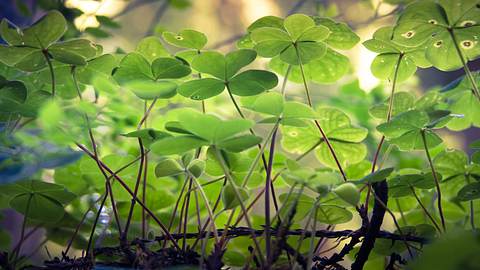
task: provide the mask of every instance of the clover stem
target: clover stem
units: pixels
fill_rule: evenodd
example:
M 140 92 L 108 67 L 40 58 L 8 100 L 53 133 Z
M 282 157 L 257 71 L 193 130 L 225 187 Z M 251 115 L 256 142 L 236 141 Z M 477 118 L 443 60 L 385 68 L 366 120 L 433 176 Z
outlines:
M 188 181 L 184 181 L 184 182 L 180 191 L 180 193 L 177 199 L 171 216 L 168 225 L 168 230 L 170 230 L 172 228 L 175 217 L 178 210 L 179 205 L 185 191 Z M 163 248 L 165 248 L 167 243 L 167 239 L 166 238 L 163 244 Z
M 206 229 L 209 224 L 210 221 L 212 221 L 212 219 L 208 218 L 204 224 L 202 229 L 194 243 L 192 244 L 191 249 L 194 249 L 197 244 L 202 238 L 203 233 Z M 212 210 L 212 213 L 216 213 L 215 212 L 217 208 L 220 203 L 223 188 L 226 184 L 226 177 L 223 177 L 223 182 L 222 189 L 220 189 L 220 191 L 218 195 Z
M 262 188 L 258 193 L 254 199 L 248 206 L 247 208 L 247 212 L 250 211 L 250 210 L 253 206 L 260 198 L 264 193 L 266 188 Z M 295 161 L 299 161 L 300 160 L 306 156 L 316 148 L 322 141 L 321 139 L 320 141 L 302 154 L 295 159 Z M 274 183 L 279 176 L 280 176 L 282 172 L 286 170 L 286 168 L 284 167 L 278 171 L 272 179 L 272 183 Z M 233 226 L 236 227 L 243 217 L 243 213 L 241 213 L 237 219 Z M 277 210 L 277 215 L 278 215 L 281 209 L 281 207 L 278 212 Z M 302 185 L 302 189 L 303 191 L 303 187 Z
M 203 188 L 195 177 L 189 173 L 192 180 L 200 194 L 205 203 L 205 206 L 207 210 L 209 217 L 210 220 L 212 220 L 211 225 L 212 230 L 214 234 L 215 243 L 219 242 L 218 241 L 218 234 L 214 221 L 215 220 L 214 216 L 213 211 L 210 205 L 207 197 L 203 189 Z
M 85 212 L 80 221 L 77 225 L 73 234 L 69 241 L 65 250 L 63 253 L 66 257 L 67 256 L 70 249 L 73 243 L 73 242 L 77 235 L 79 231 L 81 226 L 84 222 L 88 214 L 92 209 L 97 202 L 101 199 L 99 197 Z
M 442 233 L 442 231 L 441 229 L 433 217 L 428 211 L 425 207 L 416 193 L 414 188 L 411 186 L 409 186 L 412 192 L 412 193 L 419 204 L 424 212 L 431 221 L 432 223 L 439 232 Z
M 106 187 L 109 191 L 112 207 L 115 219 L 119 234 L 121 234 L 122 228 L 121 230 L 121 225 L 117 210 L 113 192 L 111 186 L 110 179 L 102 167 L 99 163 L 98 155 L 97 146 L 90 123 L 88 115 L 84 112 L 84 116 L 88 131 L 88 133 L 92 146 L 94 155 L 96 158 L 95 160 L 99 169 L 102 173 L 105 179 L 106 183 Z M 72 78 L 80 100 L 82 100 L 80 89 L 78 83 L 76 76 L 76 70 L 75 66 L 72 66 L 71 71 Z
M 271 262 L 271 230 L 270 225 L 271 227 L 270 220 L 270 190 L 271 192 L 270 186 L 272 185 L 271 176 L 272 169 L 273 165 L 273 160 L 275 148 L 275 142 L 276 136 L 278 129 L 278 125 L 274 131 L 271 140 L 268 161 L 266 173 L 265 194 L 265 230 L 266 246 L 267 266 L 267 270 Z
M 146 204 L 147 190 L 147 184 L 148 164 L 148 154 L 145 154 L 144 164 L 145 163 L 143 174 L 142 193 L 142 203 Z M 142 238 L 145 239 L 146 237 L 146 232 L 148 228 L 148 219 L 147 221 L 148 216 L 145 211 L 146 210 L 142 209 Z M 145 100 L 144 107 L 144 115 L 146 115 L 148 111 L 147 106 L 148 108 L 148 102 L 149 101 Z M 147 121 L 145 121 L 144 124 L 144 128 L 147 128 Z
M 468 79 L 472 87 L 473 94 L 476 96 L 479 101 L 480 101 L 480 92 L 477 84 L 476 83 L 474 78 L 469 68 L 460 48 L 454 33 L 452 29 L 448 29 L 448 31 L 452 39 L 455 48 L 459 58 L 461 61 L 463 68 Z
M 313 214 L 311 213 L 315 212 L 316 214 L 316 210 L 315 210 L 318 207 L 317 202 L 318 204 L 318 199 L 314 204 L 312 208 L 314 209 L 313 211 L 310 211 L 307 220 L 305 224 L 305 230 L 302 230 L 302 232 L 297 243 L 296 249 L 295 256 L 293 260 L 294 262 L 297 261 L 298 255 L 300 254 L 300 250 L 302 245 L 303 240 L 304 240 L 306 235 L 307 229 L 310 225 L 311 222 L 313 218 Z M 299 197 L 298 195 L 297 202 L 298 202 Z M 312 234 L 315 235 L 315 233 Z
M 253 229 L 252 225 L 244 204 L 242 200 L 243 200 L 242 197 L 237 188 L 235 182 L 230 174 L 229 170 L 218 148 L 214 147 L 214 150 L 221 167 L 234 192 L 236 198 L 240 205 L 241 209 L 244 214 L 243 216 L 245 221 L 250 229 Z M 254 244 L 256 250 L 258 254 L 258 257 L 262 266 L 265 266 L 265 263 L 263 255 L 261 251 L 261 249 L 256 237 L 255 233 L 252 231 L 252 240 Z
M 147 170 L 147 154 L 146 154 L 142 139 L 138 137 L 138 142 L 140 153 L 140 164 L 134 189 L 133 196 L 130 207 L 124 231 L 121 237 L 123 241 L 127 240 L 128 233 L 132 217 L 138 194 L 139 187 L 142 180 L 142 173 L 145 173 Z M 147 109 L 147 101 L 145 101 L 144 114 L 137 126 L 137 130 L 141 129 L 142 125 L 146 124 L 147 119 L 151 112 L 157 100 L 155 98 Z M 143 189 L 142 203 L 145 204 L 146 179 L 146 175 L 144 175 L 143 180 L 144 185 L 142 189 Z M 145 235 L 145 213 L 143 208 L 142 213 L 142 235 Z
M 391 119 L 393 111 L 394 100 L 394 96 L 396 88 L 399 69 L 400 68 L 401 60 L 403 59 L 404 55 L 403 53 L 400 53 L 399 57 L 398 57 L 393 76 L 392 83 L 391 91 L 389 101 L 388 109 L 386 117 L 386 122 L 388 123 Z M 382 136 L 377 147 L 372 164 L 371 172 L 372 174 L 375 170 L 379 155 L 383 145 L 385 138 L 384 134 Z M 366 211 L 368 212 L 368 207 L 370 196 L 371 190 L 371 186 L 369 183 L 367 193 L 365 204 Z
M 138 142 L 140 151 L 140 155 L 141 157 L 135 185 L 133 193 L 133 198 L 132 196 L 130 207 L 127 218 L 125 228 L 121 237 L 121 240 L 124 241 L 124 245 L 126 243 L 130 226 L 137 197 L 139 187 L 142 177 L 143 168 L 145 161 L 145 152 L 142 140 L 141 138 L 138 138 Z
M 315 242 L 316 234 L 314 233 L 312 233 L 310 241 L 310 245 L 308 257 L 307 262 L 307 269 L 311 269 L 311 265 L 313 260 L 313 257 L 315 249 Z M 316 231 L 317 223 L 317 218 L 318 208 L 320 207 L 315 207 L 314 210 L 314 214 L 312 228 L 312 232 L 314 232 Z
M 99 217 L 106 202 L 106 200 L 108 196 L 109 191 L 110 190 L 106 189 L 104 194 L 105 194 L 103 199 L 98 210 L 91 230 L 89 239 L 87 244 L 86 253 L 86 257 L 89 255 L 91 246 L 93 240 L 93 236 L 97 225 L 98 223 Z
M 15 266 L 19 255 L 21 250 L 22 245 L 24 241 L 26 226 L 29 212 L 30 208 L 31 201 L 33 196 L 33 194 L 30 194 L 28 199 L 25 211 L 22 225 L 21 230 L 21 234 L 19 240 L 18 248 L 16 251 L 14 259 L 13 267 L 15 270 Z
M 437 202 L 439 213 L 439 215 L 441 219 L 442 226 L 444 233 L 446 230 L 446 228 L 444 216 L 442 205 L 442 197 L 439 180 L 438 179 L 434 165 L 430 155 L 427 143 L 425 132 L 422 128 L 421 133 L 422 139 L 424 147 L 425 152 L 432 172 L 435 183 L 437 194 Z
M 240 116 L 244 119 L 245 119 L 245 117 L 239 106 L 234 97 L 231 91 L 230 87 L 228 83 L 226 83 L 227 92 L 228 92 L 230 98 L 236 109 L 236 110 Z
M 284 77 L 284 79 L 282 85 L 281 92 L 284 97 L 285 97 L 286 93 L 286 87 L 288 80 L 288 78 L 290 74 L 292 67 L 292 66 L 293 65 L 289 64 L 285 74 Z
M 473 231 L 476 231 L 476 229 L 474 217 L 474 205 L 472 200 L 471 199 L 469 203 L 470 209 L 470 216 L 469 214 L 470 224 Z M 470 175 L 468 174 L 465 175 L 467 182 L 467 184 L 470 184 Z
M 344 181 L 347 181 L 347 178 L 342 166 L 340 163 L 338 158 L 329 140 L 319 122 L 315 119 L 314 121 L 323 139 L 327 145 L 332 156 L 338 168 L 338 169 L 342 176 Z M 308 104 L 313 110 L 313 104 L 310 95 L 310 93 L 303 66 L 300 56 L 298 48 L 296 44 L 294 44 L 295 50 L 296 48 L 296 53 L 299 64 L 301 74 L 307 99 Z
M 133 192 L 130 188 L 121 177 L 120 177 L 111 169 L 89 150 L 83 145 L 78 143 L 74 143 L 91 158 L 97 161 L 99 165 L 115 178 L 118 182 L 129 195 L 133 197 Z M 148 215 L 152 217 L 153 219 L 161 229 L 165 235 L 166 238 L 171 241 L 174 247 L 178 250 L 180 250 L 180 248 L 175 240 L 165 225 L 161 221 L 154 213 L 154 212 L 147 207 L 140 199 L 136 198 L 137 203 L 146 211 Z
M 187 192 L 185 197 L 184 206 L 184 213 L 183 230 L 183 234 L 182 251 L 185 252 L 186 250 L 186 241 L 187 241 L 186 237 L 188 221 L 188 217 L 190 205 L 190 192 Z M 191 190 L 193 185 L 193 182 L 191 177 L 190 176 L 189 183 L 189 190 Z
M 51 77 L 51 85 L 52 83 L 51 89 L 52 97 L 55 97 L 56 90 L 56 86 L 55 77 L 53 66 L 50 58 L 46 49 L 45 48 L 42 52 L 45 58 L 49 68 L 49 70 Z
M 83 217 L 76 227 L 74 233 L 70 239 L 67 245 L 67 247 L 63 253 L 68 256 L 68 252 L 72 245 L 75 238 L 79 231 L 80 227 L 84 222 L 85 219 L 87 215 L 91 210 L 94 206 L 96 202 L 97 204 L 100 200 L 100 198 L 98 198 L 95 202 L 95 203 L 91 205 L 87 211 L 85 213 Z M 139 157 L 137 157 L 137 158 L 131 161 L 117 170 L 116 169 L 115 174 L 117 174 L 134 164 L 141 158 Z M 112 178 L 112 174 L 109 178 L 110 179 Z M 105 192 L 103 196 L 105 196 L 106 193 Z

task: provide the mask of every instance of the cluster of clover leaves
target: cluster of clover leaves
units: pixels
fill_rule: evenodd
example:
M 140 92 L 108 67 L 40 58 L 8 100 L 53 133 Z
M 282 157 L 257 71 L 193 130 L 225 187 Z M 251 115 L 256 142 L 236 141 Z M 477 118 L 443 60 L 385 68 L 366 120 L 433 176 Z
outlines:
M 443 129 L 458 131 L 480 126 L 479 74 L 470 71 L 466 64 L 479 56 L 480 2 L 475 0 L 416 1 L 404 8 L 395 25 L 380 28 L 362 45 L 378 54 L 371 65 L 372 73 L 391 87 L 387 98 L 346 89 L 341 95 L 352 100 L 331 102 L 312 100 L 310 83 L 334 83 L 351 71 L 348 58 L 339 51 L 352 49 L 361 40 L 347 25 L 328 18 L 296 14 L 283 18 L 268 16 L 256 20 L 237 43 L 238 48 L 226 54 L 205 49 L 208 37 L 197 31 L 163 32 L 162 37 L 150 36 L 141 40 L 133 52 L 103 53 L 102 46 L 85 39 L 63 40 L 67 25 L 62 13 L 51 11 L 27 29 L 15 28 L 4 19 L 0 25 L 0 34 L 5 44 L 0 47 L 0 116 L 1 124 L 0 181 L 0 208 L 11 208 L 24 215 L 19 242 L 1 257 L 2 266 L 9 268 L 30 264 L 22 252 L 22 244 L 36 229 L 45 228 L 46 239 L 65 247 L 59 262 L 74 268 L 76 262 L 68 257 L 72 248 L 83 250 L 85 259 L 95 256 L 101 246 L 120 246 L 123 257 L 97 257 L 98 261 L 148 267 L 156 257 L 149 251 L 136 257 L 130 247 L 131 240 L 141 238 L 144 252 L 146 243 L 176 254 L 160 260 L 160 266 L 192 263 L 191 250 L 202 257 L 196 262 L 209 269 L 219 269 L 223 266 L 272 267 L 297 264 L 303 268 L 320 269 L 335 267 L 348 255 L 353 262 L 352 269 L 361 269 L 384 264 L 385 257 L 390 257 L 390 266 L 408 263 L 412 269 L 433 269 L 450 243 L 462 250 L 462 256 L 445 256 L 453 268 L 476 263 L 470 256 L 480 249 L 469 232 L 460 235 L 464 242 L 448 242 L 448 232 L 457 227 L 475 231 L 480 207 L 480 142 L 471 143 L 471 156 L 461 150 L 448 148 L 437 131 Z M 412 76 L 418 68 L 432 67 L 445 71 L 464 68 L 466 75 L 443 89 L 433 89 L 419 96 L 398 86 Z M 336 253 L 328 258 L 321 255 L 325 237 L 345 240 Z M 335 232 L 335 225 L 350 222 L 356 216 L 360 216 L 361 228 Z M 293 98 L 288 81 L 304 84 L 304 99 Z M 247 68 L 258 57 L 269 58 L 269 71 Z M 354 111 L 355 97 L 370 107 L 367 112 Z M 393 220 L 395 232 L 388 232 L 381 229 L 384 218 Z M 441 239 L 422 255 L 414 255 L 425 243 Z M 9 241 L 6 232 L 0 231 L 0 248 L 7 250 Z M 226 97 L 233 106 L 222 106 L 222 97 Z M 229 118 L 208 112 L 213 108 Z M 259 203 L 265 204 L 261 211 L 254 210 Z

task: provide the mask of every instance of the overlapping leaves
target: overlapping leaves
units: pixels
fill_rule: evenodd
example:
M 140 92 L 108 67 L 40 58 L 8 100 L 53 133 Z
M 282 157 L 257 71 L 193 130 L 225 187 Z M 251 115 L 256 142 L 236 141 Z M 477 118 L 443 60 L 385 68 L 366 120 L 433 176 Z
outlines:
M 181 154 L 188 151 L 202 146 L 211 145 L 232 152 L 240 152 L 253 146 L 261 142 L 261 138 L 250 134 L 241 135 L 255 125 L 252 121 L 243 119 L 229 120 L 223 120 L 213 115 L 206 115 L 193 111 L 189 111 L 179 114 L 178 121 L 170 122 L 166 124 L 165 128 L 170 131 L 182 134 L 177 136 L 168 137 L 157 141 L 151 145 L 152 152 L 162 155 Z
M 478 1 L 474 0 L 461 1 L 451 0 L 429 1 L 418 1 L 408 6 L 403 12 L 396 25 L 393 35 L 393 40 L 398 43 L 410 47 L 414 47 L 424 43 L 426 44 L 425 56 L 436 68 L 446 71 L 456 69 L 463 66 L 461 57 L 465 58 L 466 61 L 476 59 L 480 54 L 480 47 L 478 43 L 478 34 L 480 31 L 480 10 L 478 7 Z
M 321 125 L 335 152 L 341 165 L 344 166 L 357 163 L 361 161 L 365 158 L 367 151 L 366 146 L 361 143 L 366 137 L 368 132 L 364 128 L 352 126 L 351 122 L 348 116 L 340 110 L 331 108 L 319 108 L 317 111 L 319 124 Z M 316 126 L 312 122 L 306 127 L 283 127 L 282 130 L 283 137 L 282 142 L 283 147 L 289 152 L 301 154 L 314 147 L 317 158 L 323 164 L 331 168 L 338 168 L 328 147 L 324 141 Z
M 278 121 L 281 125 L 294 126 L 306 126 L 308 123 L 304 120 L 311 119 L 315 119 L 317 114 L 316 112 L 305 104 L 292 101 L 285 101 L 282 95 L 277 92 L 268 92 L 257 96 L 245 98 L 242 101 L 245 107 L 251 110 L 259 113 L 268 115 L 269 117 L 262 119 L 259 123 L 274 123 Z
M 66 20 L 60 12 L 56 11 L 50 11 L 33 25 L 25 29 L 11 28 L 5 18 L 0 24 L 0 34 L 3 40 L 7 42 L 8 46 L 0 46 L 0 61 L 24 71 L 37 71 L 43 68 L 47 65 L 47 58 L 52 58 L 60 62 L 73 65 L 85 65 L 88 58 L 94 57 L 97 53 L 98 48 L 90 41 L 85 39 L 76 39 L 62 42 L 58 42 L 67 29 Z
M 313 17 L 313 18 L 303 15 L 298 14 L 287 17 L 284 21 L 280 18 L 271 16 L 263 17 L 252 24 L 248 29 L 249 34 L 243 40 L 251 40 L 254 44 L 246 44 L 242 46 L 254 46 L 261 56 L 268 57 L 273 57 L 270 63 L 270 67 L 275 71 L 281 74 L 286 74 L 288 69 L 290 69 L 289 79 L 295 82 L 302 82 L 301 69 L 297 66 L 299 56 L 304 66 L 304 72 L 307 79 L 320 83 L 331 83 L 336 81 L 347 73 L 350 69 L 349 61 L 347 57 L 333 50 L 338 49 L 343 50 L 352 48 L 359 41 L 359 37 L 344 23 L 339 23 L 327 18 Z M 265 32 L 269 35 L 264 36 Z
M 160 41 L 154 37 L 147 37 L 138 46 L 136 52 L 127 54 L 121 61 L 119 66 L 114 73 L 114 77 L 119 84 L 129 89 L 140 98 L 148 100 L 159 98 L 170 98 L 176 94 L 177 84 L 169 79 L 176 79 L 184 77 L 190 74 L 191 70 L 187 63 L 182 60 L 170 57 L 163 57 L 166 53 Z
M 393 80 L 396 74 L 396 81 L 399 82 L 404 81 L 413 75 L 417 69 L 417 66 L 424 68 L 431 66 L 430 62 L 424 57 L 425 45 L 421 44 L 418 44 L 414 47 L 409 47 L 396 44 L 391 39 L 393 31 L 393 27 L 382 27 L 373 34 L 373 38 L 364 42 L 363 45 L 368 49 L 378 54 L 373 61 L 371 65 L 371 70 L 374 76 L 380 79 L 388 79 Z
M 434 147 L 440 144 L 442 140 L 433 130 L 437 125 L 436 119 L 430 119 L 429 115 L 424 111 L 418 110 L 410 110 L 399 114 L 386 123 L 377 126 L 377 130 L 383 134 L 387 138 L 389 142 L 398 146 L 400 150 L 408 151 L 409 150 L 419 150 L 425 148 L 423 138 L 421 137 L 425 136 L 425 141 L 428 148 Z M 448 113 L 444 116 L 448 116 Z

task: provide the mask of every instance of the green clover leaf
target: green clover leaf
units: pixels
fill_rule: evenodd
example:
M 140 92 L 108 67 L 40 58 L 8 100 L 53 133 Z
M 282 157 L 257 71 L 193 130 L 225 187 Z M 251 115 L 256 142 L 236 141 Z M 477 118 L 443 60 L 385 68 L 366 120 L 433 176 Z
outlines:
M 271 58 L 279 54 L 281 60 L 292 65 L 299 65 L 300 63 L 305 64 L 316 58 L 322 57 L 326 52 L 326 44 L 322 41 L 326 39 L 330 32 L 328 28 L 322 25 L 317 26 L 314 20 L 308 16 L 301 14 L 295 14 L 284 19 L 283 27 L 273 27 L 271 26 L 265 27 L 261 24 L 254 25 L 256 28 L 250 27 L 251 31 L 251 38 L 255 44 L 255 49 L 260 56 Z
M 334 50 L 336 49 L 345 50 L 353 47 L 360 39 L 345 23 L 338 23 L 330 19 L 315 16 L 308 19 L 306 15 L 296 14 L 286 19 L 287 23 L 292 25 L 299 24 L 304 24 L 306 33 L 301 39 L 304 45 L 298 52 L 304 66 L 304 71 L 306 79 L 319 83 L 333 83 L 350 71 L 350 64 L 347 57 Z M 288 33 L 281 18 L 269 16 L 258 19 L 248 29 L 249 34 L 244 37 L 242 45 L 246 47 L 255 47 L 261 56 L 267 57 L 272 59 L 269 65 L 275 72 L 284 75 L 290 70 L 288 79 L 298 83 L 302 82 L 302 78 L 297 56 L 295 51 L 288 42 L 292 43 L 292 38 L 279 33 L 282 31 Z M 319 28 L 323 30 L 306 30 L 312 26 L 311 21 L 312 19 L 316 25 L 312 28 Z M 267 36 L 262 37 L 265 33 L 271 37 Z M 314 43 L 314 45 L 304 43 Z M 330 31 L 325 32 L 326 28 Z M 284 46 L 288 46 L 286 50 Z M 328 33 L 326 37 L 324 35 Z
M 256 56 L 256 52 L 249 49 L 241 49 L 229 53 L 225 55 L 213 51 L 203 52 L 194 57 L 192 62 L 192 66 L 196 71 L 213 76 L 215 78 L 205 78 L 189 81 L 179 86 L 178 92 L 184 96 L 196 100 L 203 100 L 217 95 L 224 91 L 226 86 L 229 92 L 235 95 L 242 96 L 247 96 L 256 95 L 274 87 L 279 83 L 277 77 L 274 73 L 262 70 L 249 70 L 239 73 L 240 69 L 246 66 L 255 60 Z
M 393 33 L 393 27 L 382 27 L 373 34 L 373 38 L 364 42 L 363 45 L 368 49 L 379 54 L 376 56 L 371 65 L 371 70 L 374 76 L 380 79 L 388 79 L 393 80 L 396 72 L 396 78 L 397 82 L 404 81 L 413 75 L 416 71 L 418 66 L 422 68 L 426 68 L 432 65 L 426 59 L 424 54 L 425 46 L 421 44 L 415 47 L 402 46 L 392 42 L 391 37 Z
M 306 119 L 314 119 L 318 116 L 316 112 L 308 106 L 302 103 L 291 101 L 285 101 L 283 96 L 277 92 L 267 92 L 260 95 L 251 97 L 247 97 L 242 100 L 244 107 L 248 109 L 259 113 L 271 116 L 261 120 L 260 123 L 275 123 L 278 121 L 281 125 L 300 126 L 307 126 L 307 122 L 303 121 Z
M 6 80 L 3 76 L 0 76 L 0 112 L 5 113 L 22 113 L 21 106 L 26 102 L 27 96 L 27 89 L 23 83 L 19 81 L 10 81 Z
M 98 49 L 92 42 L 84 39 L 76 39 L 63 42 L 57 42 L 64 34 L 67 28 L 66 20 L 61 13 L 57 11 L 50 11 L 33 25 L 25 29 L 11 29 L 5 19 L 0 23 L 0 36 L 7 42 L 8 46 L 0 45 L 0 61 L 10 66 L 16 67 L 21 70 L 31 72 L 43 69 L 47 64 L 47 59 L 51 58 L 63 63 L 73 65 L 85 65 L 87 60 L 96 56 Z
M 186 48 L 190 49 L 199 50 L 203 49 L 207 42 L 207 37 L 203 33 L 193 30 L 188 29 L 184 29 L 178 33 L 168 32 L 163 32 L 162 36 L 165 41 L 174 46 L 182 48 Z
M 400 150 L 404 151 L 409 150 L 417 150 L 424 149 L 424 146 L 422 138 L 422 131 L 425 135 L 428 148 L 434 147 L 440 144 L 442 140 L 439 136 L 435 134 L 430 126 L 436 124 L 436 120 L 430 118 L 426 112 L 418 110 L 411 110 L 399 114 L 391 119 L 389 122 L 377 126 L 377 130 L 383 134 L 389 141 L 389 142 L 398 146 Z
M 477 98 L 472 91 L 471 84 L 465 76 L 458 85 L 444 94 L 448 104 L 448 109 L 454 114 L 461 116 L 462 117 L 457 117 L 451 120 L 447 125 L 448 128 L 455 131 L 458 131 L 466 129 L 472 126 L 480 127 L 480 102 Z M 478 72 L 473 74 L 476 84 L 480 83 L 480 75 Z
M 114 73 L 114 77 L 119 84 L 129 89 L 137 96 L 142 99 L 170 98 L 176 94 L 177 85 L 175 82 L 165 79 L 175 79 L 187 76 L 191 71 L 190 67 L 184 62 L 178 59 L 167 57 L 156 57 L 150 64 L 148 60 L 138 52 L 134 52 L 126 55 L 121 61 L 119 66 Z M 149 56 L 157 54 L 149 50 Z
M 185 135 L 169 137 L 154 142 L 151 146 L 152 151 L 160 155 L 182 154 L 188 151 L 202 146 L 211 145 L 232 152 L 240 152 L 251 147 L 256 145 L 261 142 L 261 138 L 250 134 L 246 135 L 241 134 L 250 129 L 254 124 L 252 121 L 243 119 L 229 120 L 222 120 L 214 115 L 203 114 L 193 111 L 187 111 L 178 114 L 178 121 L 167 123 L 165 126 L 167 130 Z
M 419 1 L 407 6 L 398 21 L 393 33 L 393 41 L 405 46 L 414 47 L 424 43 L 427 47 L 425 53 L 426 58 L 437 68 L 444 71 L 454 70 L 463 66 L 461 58 L 467 61 L 477 58 L 480 54 L 480 48 L 478 42 L 478 38 L 480 15 L 478 7 L 478 1 L 472 0 L 463 1 L 459 6 L 458 1 L 452 0 L 443 0 L 438 2 L 430 1 Z
M 33 180 L 29 181 L 20 182 L 2 187 L 2 193 L 6 195 L 10 198 L 10 207 L 23 214 L 27 214 L 27 218 L 37 221 L 52 223 L 59 221 L 65 214 L 64 206 L 72 201 L 76 196 L 72 193 L 68 191 L 62 186 L 55 184 Z
M 318 120 L 331 144 L 342 166 L 358 163 L 364 159 L 367 153 L 367 149 L 365 145 L 361 143 L 366 137 L 368 132 L 363 128 L 352 126 L 349 117 L 340 110 L 331 108 L 320 108 L 317 110 Z M 314 147 L 316 156 L 319 161 L 326 166 L 333 169 L 338 168 L 327 146 L 317 128 L 312 122 L 306 127 L 283 127 L 282 132 L 283 136 L 282 141 L 282 145 L 287 151 L 300 154 Z

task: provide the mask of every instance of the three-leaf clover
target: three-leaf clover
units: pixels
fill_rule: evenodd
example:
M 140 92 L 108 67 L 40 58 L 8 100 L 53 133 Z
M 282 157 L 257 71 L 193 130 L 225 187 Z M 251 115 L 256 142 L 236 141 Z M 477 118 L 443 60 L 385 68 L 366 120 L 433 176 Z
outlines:
M 399 19 L 393 33 L 393 40 L 403 45 L 411 47 L 415 47 L 425 42 L 427 47 L 425 53 L 426 58 L 437 68 L 444 71 L 453 70 L 463 66 L 461 58 L 465 61 L 476 59 L 480 54 L 480 48 L 478 42 L 478 34 L 480 31 L 480 13 L 477 0 L 469 0 L 460 2 L 453 0 L 442 0 L 440 1 L 418 1 L 406 7 Z
M 435 156 L 434 163 L 436 169 L 443 177 L 443 182 L 450 182 L 449 186 L 455 188 L 451 191 L 453 196 L 457 195 L 457 200 L 464 201 L 480 198 L 478 181 L 480 180 L 480 165 L 475 163 L 470 163 L 468 156 L 463 151 L 454 149 L 448 149 Z M 459 190 L 457 185 L 466 185 Z
M 249 26 L 247 35 L 243 40 L 242 46 L 255 48 L 261 56 L 272 58 L 269 66 L 275 71 L 284 75 L 290 70 L 288 79 L 295 82 L 302 82 L 302 77 L 301 70 L 299 66 L 298 58 L 299 56 L 304 66 L 304 73 L 307 80 L 311 80 L 318 83 L 331 83 L 336 81 L 343 76 L 350 70 L 350 66 L 348 58 L 333 49 L 343 50 L 352 48 L 359 41 L 359 37 L 344 23 L 338 23 L 328 18 L 310 17 L 300 14 L 295 14 L 283 20 L 277 17 L 267 16 L 259 19 Z M 303 37 L 294 39 L 300 33 L 294 33 L 292 38 L 292 31 L 302 32 Z M 300 27 L 292 29 L 291 25 L 303 25 L 304 29 Z M 281 37 L 274 33 L 284 32 Z M 298 52 L 295 48 L 296 44 L 300 48 Z M 289 45 L 284 39 L 291 42 Z M 286 25 L 289 25 L 290 30 L 288 30 Z M 288 44 L 288 48 L 283 46 Z M 265 31 L 268 35 L 264 36 Z M 250 40 L 252 42 L 244 42 Z
M 254 122 L 245 119 L 227 120 L 222 120 L 215 116 L 202 114 L 194 111 L 188 111 L 179 114 L 178 121 L 170 122 L 166 124 L 165 128 L 170 131 L 182 134 L 184 135 L 168 137 L 158 140 L 150 146 L 154 153 L 161 155 L 181 154 L 196 148 L 209 145 L 232 152 L 240 152 L 251 147 L 256 145 L 261 142 L 261 138 L 250 134 L 240 135 L 254 126 Z
M 218 95 L 223 92 L 225 88 L 233 95 L 244 96 L 256 95 L 274 87 L 278 84 L 278 78 L 274 73 L 262 70 L 249 70 L 239 73 L 240 69 L 246 66 L 255 60 L 256 56 L 256 52 L 249 49 L 241 49 L 229 53 L 225 55 L 213 51 L 203 52 L 195 57 L 192 62 L 192 66 L 196 71 L 213 76 L 213 78 L 203 78 L 186 82 L 179 86 L 178 93 L 186 97 L 196 100 L 203 100 Z
M 316 119 L 317 113 L 308 106 L 302 103 L 291 101 L 285 101 L 283 96 L 277 92 L 267 92 L 257 96 L 244 98 L 242 102 L 246 108 L 259 113 L 269 115 L 269 117 L 262 119 L 259 123 L 274 123 L 278 121 L 281 125 L 300 126 L 306 126 L 307 124 L 306 119 Z
M 13 29 L 9 27 L 8 21 L 4 19 L 0 24 L 0 36 L 7 42 L 8 46 L 0 46 L 0 60 L 9 66 L 13 66 L 21 70 L 30 72 L 37 71 L 43 68 L 47 65 L 47 61 L 51 58 L 63 63 L 75 65 L 86 65 L 86 60 L 95 56 L 98 48 L 90 41 L 85 39 L 76 39 L 62 42 L 58 42 L 67 29 L 67 24 L 65 19 L 61 13 L 57 11 L 50 11 L 32 26 L 22 30 L 17 28 Z
M 454 114 L 460 115 L 462 117 L 457 117 L 451 120 L 447 125 L 448 128 L 455 131 L 467 129 L 471 126 L 480 127 L 480 102 L 472 90 L 471 85 L 467 78 L 464 77 L 457 86 L 444 92 L 444 96 L 448 104 L 448 109 Z M 477 84 L 480 82 L 480 77 L 479 73 L 475 73 L 474 78 Z
M 191 70 L 187 63 L 182 60 L 170 57 L 157 57 L 164 54 L 164 49 L 154 37 L 149 37 L 137 47 L 137 51 L 127 54 L 121 61 L 119 66 L 114 73 L 114 77 L 119 84 L 129 89 L 141 99 L 170 98 L 176 94 L 177 83 L 167 79 L 176 79 L 184 77 L 190 74 Z
M 352 126 L 350 119 L 347 115 L 338 109 L 330 108 L 319 108 L 317 111 L 318 116 L 317 120 L 322 127 L 336 154 L 341 165 L 344 166 L 357 163 L 363 160 L 367 153 L 367 149 L 365 145 L 361 143 L 366 137 L 368 132 L 365 128 Z M 294 153 L 302 154 L 315 147 L 315 154 L 319 161 L 326 166 L 334 169 L 338 168 L 327 146 L 317 128 L 312 122 L 306 127 L 290 127 L 286 126 L 282 128 L 282 146 L 288 151 Z
M 412 189 L 416 188 L 419 189 L 431 189 L 435 187 L 435 181 L 432 172 L 422 172 L 417 170 L 409 169 L 403 169 L 398 172 L 398 174 L 392 177 L 388 180 L 389 190 L 389 195 L 395 198 L 403 197 L 412 195 Z M 437 173 L 437 179 L 441 180 L 442 176 Z
M 65 215 L 64 206 L 77 197 L 72 193 L 68 191 L 62 186 L 55 184 L 32 180 L 17 183 L 2 187 L 2 193 L 10 197 L 10 207 L 21 213 L 26 215 L 30 219 L 38 221 L 51 223 L 59 220 Z
M 431 66 L 430 62 L 425 58 L 425 45 L 421 44 L 418 44 L 414 47 L 409 47 L 396 44 L 391 39 L 393 31 L 393 27 L 382 27 L 373 34 L 373 38 L 364 42 L 363 45 L 368 49 L 378 54 L 373 61 L 371 65 L 371 70 L 374 76 L 380 79 L 394 79 L 398 82 L 406 80 L 416 72 L 417 66 L 424 68 Z
M 283 27 L 262 27 L 255 29 L 251 32 L 251 38 L 255 44 L 255 49 L 261 57 L 271 58 L 279 54 L 281 60 L 293 65 L 304 64 L 316 58 L 322 57 L 326 52 L 326 45 L 322 41 L 326 39 L 330 32 L 328 28 L 324 26 L 317 26 L 314 20 L 307 15 L 299 14 L 294 14 L 284 19 Z
M 425 148 L 422 136 L 422 132 L 424 134 L 426 143 L 428 148 L 434 147 L 440 144 L 443 140 L 432 130 L 442 125 L 436 118 L 431 119 L 425 111 L 419 110 L 411 110 L 399 114 L 391 119 L 389 122 L 378 125 L 377 130 L 383 134 L 387 138 L 389 142 L 398 146 L 400 150 L 406 151 L 409 150 L 417 150 Z

